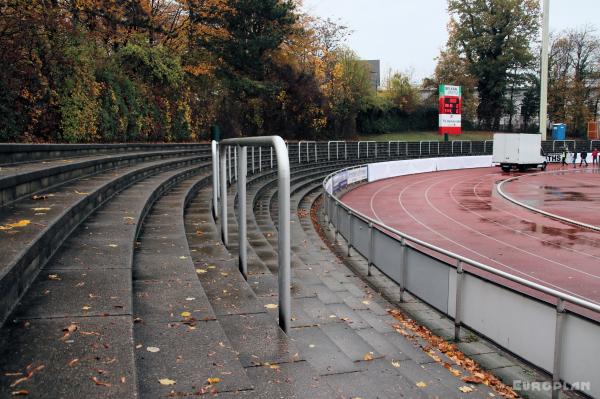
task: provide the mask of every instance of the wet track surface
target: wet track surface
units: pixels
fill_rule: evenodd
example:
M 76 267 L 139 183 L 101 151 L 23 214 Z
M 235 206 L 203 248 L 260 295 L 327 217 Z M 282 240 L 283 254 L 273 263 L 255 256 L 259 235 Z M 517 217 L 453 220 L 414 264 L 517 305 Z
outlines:
M 595 302 L 600 302 L 600 233 L 556 220 L 528 210 L 501 197 L 496 190 L 497 183 L 516 175 L 501 173 L 498 168 L 478 169 L 440 172 L 405 176 L 381 181 L 359 187 L 346 194 L 341 200 L 360 212 L 373 217 L 398 230 L 450 251 L 540 284 Z M 593 173 L 550 174 L 540 177 L 527 175 L 506 186 L 505 190 L 521 198 L 561 212 L 572 217 L 592 221 L 599 217 L 600 175 Z M 545 299 L 529 290 L 493 277 L 493 280 Z M 548 189 L 550 183 L 564 191 L 560 195 L 556 189 Z M 572 200 L 559 200 L 564 195 Z

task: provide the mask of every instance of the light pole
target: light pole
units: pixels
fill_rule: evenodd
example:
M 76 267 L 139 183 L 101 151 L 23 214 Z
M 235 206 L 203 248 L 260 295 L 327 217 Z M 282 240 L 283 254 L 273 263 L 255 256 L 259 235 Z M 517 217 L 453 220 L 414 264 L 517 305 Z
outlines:
M 542 39 L 542 52 L 541 56 L 542 60 L 541 73 L 541 84 L 540 103 L 539 128 L 541 135 L 543 141 L 547 139 L 547 111 L 548 105 L 547 101 L 548 93 L 548 56 L 549 34 L 549 0 L 543 0 L 543 16 Z

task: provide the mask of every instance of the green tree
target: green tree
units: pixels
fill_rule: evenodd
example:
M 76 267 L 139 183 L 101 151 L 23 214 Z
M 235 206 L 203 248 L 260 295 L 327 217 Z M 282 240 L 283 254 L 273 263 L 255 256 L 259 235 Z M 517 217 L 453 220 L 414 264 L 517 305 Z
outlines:
M 448 9 L 452 17 L 449 26 L 448 48 L 465 59 L 470 73 L 476 80 L 479 103 L 477 109 L 477 117 L 484 128 L 493 129 L 499 127 L 499 121 L 505 110 L 505 98 L 510 70 L 528 69 L 534 57 L 531 50 L 532 38 L 537 37 L 540 13 L 538 0 L 448 0 Z

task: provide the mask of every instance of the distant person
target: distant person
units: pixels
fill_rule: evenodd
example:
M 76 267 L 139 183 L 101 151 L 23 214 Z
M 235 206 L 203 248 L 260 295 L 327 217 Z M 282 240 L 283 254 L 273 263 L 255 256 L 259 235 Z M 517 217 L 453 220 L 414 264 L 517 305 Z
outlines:
M 563 149 L 561 155 L 561 166 L 565 166 L 567 165 L 567 161 L 568 151 L 566 147 L 563 147 Z
M 599 167 L 598 166 L 598 149 L 596 148 L 594 148 L 592 152 L 592 158 L 593 166 Z
M 588 166 L 587 157 L 587 152 L 586 150 L 582 150 L 580 155 L 581 155 L 580 167 L 585 162 L 586 167 Z
M 576 154 L 575 149 L 572 154 L 572 163 L 574 168 L 576 168 L 577 152 Z

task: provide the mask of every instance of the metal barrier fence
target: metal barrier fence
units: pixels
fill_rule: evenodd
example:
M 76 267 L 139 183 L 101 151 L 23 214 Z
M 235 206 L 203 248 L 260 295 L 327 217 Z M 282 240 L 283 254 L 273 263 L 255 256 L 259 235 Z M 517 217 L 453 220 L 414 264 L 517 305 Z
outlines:
M 336 159 L 339 159 L 339 146 L 340 144 L 344 144 L 344 157 L 346 160 L 348 155 L 347 150 L 347 142 L 345 141 L 329 141 L 327 144 L 328 161 L 329 160 L 331 159 L 331 145 L 334 144 L 336 145 Z
M 361 156 L 361 144 L 363 144 L 366 148 L 366 156 L 368 159 L 369 155 L 369 144 L 373 144 L 375 149 L 374 154 L 375 158 L 377 158 L 377 146 L 378 142 L 374 141 L 360 141 L 358 142 L 357 157 L 360 158 Z
M 335 195 L 336 191 L 344 188 L 339 175 L 349 184 L 348 176 L 358 168 L 369 167 L 363 165 L 341 170 L 330 175 L 323 182 L 327 218 L 335 230 L 335 237 L 341 236 L 348 242 L 348 254 L 353 249 L 368 260 L 369 273 L 374 266 L 399 286 L 401 302 L 406 290 L 455 320 L 455 339 L 459 338 L 461 325 L 469 327 L 531 363 L 550 372 L 556 387 L 561 380 L 575 386 L 585 381 L 591 384 L 586 394 L 600 398 L 600 339 L 600 324 L 567 310 L 568 304 L 579 306 L 600 315 L 600 305 L 544 286 L 443 249 L 403 233 L 361 213 L 340 201 Z M 485 272 L 533 290 L 546 299 L 542 301 L 486 279 L 475 272 Z M 559 390 L 555 390 L 552 397 L 558 397 Z M 365 180 L 364 174 L 360 181 L 354 179 L 353 183 Z
M 290 228 L 290 165 L 287 146 L 281 137 L 277 136 L 231 139 L 221 140 L 218 153 L 213 150 L 213 164 L 218 162 L 220 170 L 218 185 L 213 178 L 213 191 L 218 187 L 220 191 L 219 199 L 220 203 L 220 223 L 222 240 L 225 246 L 229 247 L 227 207 L 226 157 L 232 146 L 237 154 L 236 161 L 238 202 L 239 250 L 239 268 L 243 276 L 247 279 L 247 240 L 246 217 L 246 186 L 247 164 L 247 147 L 262 146 L 268 146 L 275 150 L 277 162 L 278 178 L 278 273 L 279 303 L 279 324 L 284 332 L 289 333 L 291 318 L 291 284 L 290 253 L 291 249 Z
M 306 154 L 307 162 L 310 162 L 310 157 L 309 146 L 310 144 L 314 144 L 314 148 L 315 162 L 318 162 L 318 143 L 315 141 L 299 141 L 298 144 L 298 163 L 302 162 L 301 156 L 302 144 L 306 144 Z

